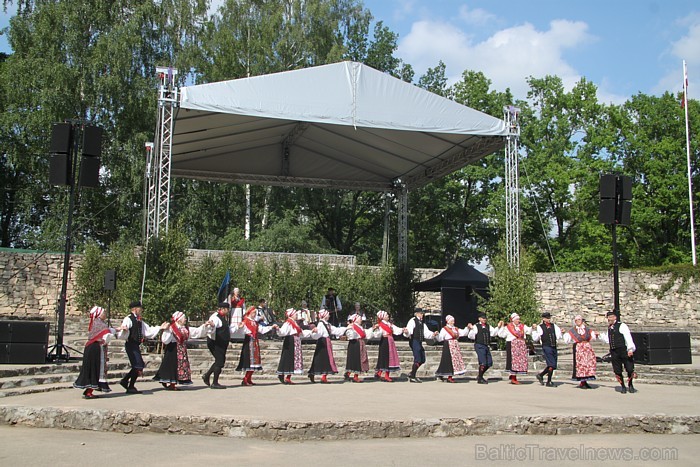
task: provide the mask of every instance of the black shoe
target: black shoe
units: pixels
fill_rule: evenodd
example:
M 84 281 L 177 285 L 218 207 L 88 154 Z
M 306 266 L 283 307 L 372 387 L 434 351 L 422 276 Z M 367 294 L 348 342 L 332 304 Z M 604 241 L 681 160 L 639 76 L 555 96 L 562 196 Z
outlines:
M 555 387 L 555 385 L 550 381 L 549 381 L 544 385 L 547 387 Z
M 204 383 L 206 386 L 210 386 L 210 378 L 211 374 L 208 372 L 202 375 L 202 379 Z
M 628 387 L 629 393 L 635 393 L 637 392 L 632 383 L 630 382 Z
M 315 376 L 313 374 L 309 374 L 308 377 L 311 382 L 311 383 L 315 383 Z
M 419 382 L 416 377 L 410 376 L 409 376 L 408 380 L 413 383 L 415 383 Z
M 344 374 L 344 381 L 350 381 L 351 379 L 350 374 L 351 373 L 347 372 L 345 373 Z
M 126 380 L 122 379 L 121 381 L 120 379 L 120 384 L 128 393 L 129 385 L 128 387 L 128 382 Z
M 479 377 L 478 379 L 477 377 L 477 384 L 488 384 L 488 383 L 483 377 Z
M 415 378 L 415 382 L 420 383 L 424 382 L 420 379 L 420 378 L 416 376 Z
M 627 393 L 627 389 L 624 385 L 622 386 L 621 387 L 621 394 L 625 394 Z
M 279 382 L 280 381 L 283 385 L 285 382 L 285 380 L 283 375 L 278 375 Z
M 226 389 L 226 387 L 218 383 L 214 383 L 209 387 L 212 389 Z
M 543 378 L 543 376 L 539 374 L 538 375 L 537 373 L 536 378 L 542 386 L 543 385 L 545 384 Z
M 141 391 L 138 390 L 134 387 L 128 387 L 126 390 L 127 393 L 130 394 L 141 394 Z
M 592 387 L 586 382 L 588 381 L 584 381 L 584 384 L 583 382 L 585 389 L 592 389 Z

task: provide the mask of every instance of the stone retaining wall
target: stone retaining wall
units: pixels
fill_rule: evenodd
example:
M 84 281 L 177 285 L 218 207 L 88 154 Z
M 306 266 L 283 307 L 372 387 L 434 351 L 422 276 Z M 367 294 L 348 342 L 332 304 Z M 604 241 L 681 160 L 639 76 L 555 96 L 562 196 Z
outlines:
M 661 328 L 700 329 L 700 284 L 693 281 L 682 288 L 679 280 L 659 298 L 656 294 L 671 277 L 633 271 L 620 271 L 620 304 L 624 320 L 638 329 Z M 60 289 L 63 259 L 63 254 L 52 254 L 0 251 L 0 316 L 23 318 L 40 317 L 53 318 Z M 581 272 L 577 273 L 537 273 L 537 297 L 543 311 L 549 311 L 560 324 L 567 325 L 575 314 L 581 314 L 593 325 L 605 323 L 604 313 L 612 307 L 612 273 Z M 72 255 L 67 294 L 67 316 L 79 316 L 81 311 L 74 308 L 74 273 L 82 259 L 81 255 Z M 418 293 L 418 306 L 435 310 L 440 309 L 440 293 Z M 417 269 L 421 280 L 433 277 L 443 271 L 438 269 Z M 201 258 L 204 253 L 192 250 L 190 257 Z M 344 257 L 338 257 L 339 261 L 351 267 L 351 262 Z M 342 297 L 342 285 L 338 286 Z
M 0 423 L 7 425 L 129 433 L 139 433 L 143 432 L 252 438 L 277 441 L 324 440 L 352 439 L 477 436 L 502 434 L 535 435 L 620 434 L 700 434 L 700 416 L 639 415 L 613 416 L 515 416 L 493 417 L 488 416 L 461 418 L 391 420 L 366 420 L 313 422 L 309 421 L 259 420 L 234 419 L 230 417 L 161 415 L 136 412 L 83 409 L 35 408 L 16 406 L 0 406 Z

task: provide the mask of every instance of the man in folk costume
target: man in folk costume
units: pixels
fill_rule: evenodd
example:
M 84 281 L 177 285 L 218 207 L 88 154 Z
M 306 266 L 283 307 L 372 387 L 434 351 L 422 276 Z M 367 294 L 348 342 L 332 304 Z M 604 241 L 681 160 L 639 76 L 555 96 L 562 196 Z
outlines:
M 295 309 L 291 308 L 285 311 L 286 319 L 282 326 L 277 330 L 278 336 L 284 337 L 280 359 L 277 371 L 278 379 L 284 384 L 294 384 L 291 380 L 292 375 L 299 375 L 303 373 L 303 358 L 301 341 L 302 337 L 311 337 L 311 330 L 302 330 L 297 323 L 298 313 Z
M 228 321 L 230 306 L 228 302 L 220 302 L 216 313 L 212 314 L 206 324 L 208 328 L 207 333 L 207 348 L 215 359 L 208 371 L 203 374 L 202 378 L 205 384 L 213 389 L 225 389 L 225 387 L 219 383 L 219 377 L 224 367 L 226 360 L 226 352 L 229 345 L 233 328 Z M 210 381 L 213 374 L 213 382 Z
M 359 377 L 359 373 L 367 373 L 369 370 L 369 363 L 366 345 L 367 332 L 362 325 L 364 315 L 358 314 L 353 314 L 348 317 L 348 326 L 345 334 L 348 340 L 346 363 L 345 380 L 349 380 L 358 383 L 363 382 Z M 350 376 L 351 372 L 355 375 L 351 378 Z M 379 325 L 375 325 L 375 330 Z
M 98 397 L 92 393 L 95 390 L 107 393 L 111 391 L 108 384 L 107 377 L 107 363 L 108 359 L 107 355 L 109 342 L 114 339 L 117 329 L 110 328 L 104 320 L 105 316 L 105 311 L 102 307 L 94 306 L 89 313 L 90 319 L 88 330 L 88 339 L 85 345 L 83 356 L 82 366 L 78 377 L 73 385 L 75 388 L 84 389 L 83 396 L 86 399 L 92 399 Z
M 242 322 L 243 316 L 243 312 L 245 308 L 245 299 L 241 296 L 240 289 L 236 287 L 233 289 L 233 293 L 230 295 L 229 300 L 230 309 L 231 313 L 230 324 L 233 330 L 239 329 L 238 325 Z
M 377 312 L 378 324 L 374 334 L 375 337 L 380 337 L 378 353 L 378 358 L 375 370 L 375 378 L 380 378 L 387 382 L 393 382 L 389 372 L 400 370 L 400 362 L 393 335 L 400 335 L 406 333 L 406 328 L 400 328 L 389 322 L 389 314 L 385 311 L 381 310 Z M 386 374 L 382 379 L 382 373 Z
M 587 380 L 596 380 L 596 367 L 597 365 L 595 353 L 590 343 L 598 337 L 598 333 L 590 329 L 585 323 L 581 315 L 577 315 L 574 319 L 574 326 L 563 336 L 565 344 L 573 344 L 573 368 L 572 379 L 579 382 L 579 388 L 584 389 L 592 389 Z
M 325 309 L 329 311 L 330 315 L 330 321 L 334 326 L 339 326 L 340 322 L 339 318 L 339 314 L 342 310 L 342 304 L 333 287 L 329 287 L 326 295 L 323 297 L 320 309 Z
M 422 382 L 416 375 L 420 366 L 425 363 L 426 359 L 425 351 L 423 347 L 423 340 L 429 337 L 435 338 L 439 332 L 432 332 L 423 321 L 424 311 L 420 308 L 415 308 L 414 313 L 414 317 L 407 322 L 405 335 L 409 338 L 409 345 L 413 354 L 413 362 L 411 371 L 409 375 L 409 381 L 418 383 Z
M 490 326 L 487 322 L 487 316 L 484 312 L 478 314 L 478 322 L 476 325 L 468 324 L 469 331 L 467 337 L 475 341 L 474 347 L 477 354 L 479 365 L 479 373 L 477 379 L 477 384 L 488 384 L 488 381 L 483 377 L 486 371 L 493 366 L 493 362 L 490 347 L 492 338 L 497 336 L 504 323 L 500 321 L 497 328 Z
M 332 374 L 337 374 L 338 370 L 334 359 L 331 336 L 340 337 L 345 333 L 347 327 L 338 327 L 331 325 L 328 321 L 330 314 L 326 309 L 319 312 L 319 322 L 312 331 L 311 338 L 317 340 L 317 342 L 308 376 L 312 383 L 315 383 L 315 376 L 321 375 L 321 382 L 328 385 L 327 375 Z
M 447 315 L 445 319 L 446 324 L 440 331 L 437 337 L 438 341 L 443 342 L 443 346 L 440 364 L 435 374 L 440 380 L 454 383 L 453 376 L 466 373 L 466 369 L 464 364 L 458 339 L 468 334 L 469 328 L 460 329 L 455 326 L 455 318 L 451 315 Z
M 609 344 L 613 370 L 619 383 L 621 384 L 621 393 L 624 394 L 629 390 L 630 394 L 637 392 L 633 385 L 633 379 L 637 377 L 634 368 L 634 362 L 633 357 L 636 347 L 633 341 L 629 328 L 626 324 L 619 321 L 615 311 L 609 311 L 606 315 L 608 323 L 608 330 L 607 334 L 600 334 L 601 340 Z M 627 387 L 625 385 L 624 378 L 622 372 L 623 366 L 627 373 L 628 379 Z
M 252 306 L 246 312 L 243 321 L 239 326 L 243 328 L 245 335 L 238 366 L 235 371 L 244 371 L 245 375 L 241 383 L 244 386 L 252 386 L 256 384 L 252 382 L 252 376 L 255 371 L 262 371 L 261 354 L 260 352 L 259 339 L 261 335 L 279 327 L 275 323 L 271 326 L 260 325 L 257 319 L 257 308 Z
M 558 352 L 557 349 L 557 340 L 562 340 L 562 333 L 560 328 L 555 324 L 551 322 L 551 315 L 548 311 L 542 314 L 542 322 L 538 325 L 533 325 L 532 334 L 532 338 L 533 342 L 537 342 L 541 340 L 542 344 L 542 349 L 546 364 L 545 369 L 535 376 L 541 385 L 545 385 L 544 376 L 546 373 L 547 377 L 546 387 L 554 387 L 552 381 L 553 371 L 557 369 Z
M 190 329 L 186 324 L 187 318 L 183 312 L 177 311 L 172 315 L 167 328 L 162 331 L 161 340 L 164 346 L 163 358 L 160 366 L 156 374 L 153 379 L 159 382 L 168 390 L 178 390 L 177 384 L 184 385 L 192 385 L 190 364 L 187 351 L 187 343 L 190 338 L 199 338 L 206 335 L 207 329 L 206 323 L 197 328 Z
M 142 374 L 145 364 L 140 351 L 140 345 L 148 338 L 154 338 L 160 330 L 167 327 L 167 322 L 160 326 L 150 326 L 142 320 L 141 316 L 143 309 L 141 301 L 134 301 L 130 303 L 130 314 L 125 317 L 122 323 L 119 337 L 126 339 L 125 346 L 125 350 L 129 359 L 131 367 L 130 371 L 125 377 L 120 380 L 120 384 L 125 388 L 127 393 L 134 394 L 141 393 L 135 387 L 136 379 Z
M 528 350 L 525 338 L 525 334 L 531 334 L 531 328 L 524 325 L 520 320 L 520 316 L 516 313 L 511 313 L 510 318 L 511 322 L 499 329 L 499 337 L 506 339 L 506 370 L 510 372 L 510 383 L 516 385 L 521 383 L 517 379 L 517 375 L 522 374 L 527 374 L 528 368 Z

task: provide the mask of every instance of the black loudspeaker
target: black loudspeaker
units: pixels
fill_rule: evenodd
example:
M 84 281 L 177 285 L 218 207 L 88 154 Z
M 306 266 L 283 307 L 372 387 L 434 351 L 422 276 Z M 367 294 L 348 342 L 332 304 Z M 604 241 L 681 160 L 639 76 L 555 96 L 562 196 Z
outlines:
M 672 363 L 675 364 L 692 364 L 692 357 L 691 350 L 688 346 L 688 348 L 670 348 Z
M 31 343 L 0 343 L 0 364 L 40 364 L 46 362 L 47 348 L 47 344 Z
M 618 193 L 621 195 L 621 200 L 632 200 L 632 181 L 631 177 L 627 176 L 620 176 L 619 179 Z
M 619 225 L 629 226 L 631 218 L 631 201 L 627 200 L 623 200 L 620 204 L 619 210 L 617 213 L 617 218 L 616 220 Z
M 102 136 L 103 132 L 102 128 L 94 126 L 85 126 L 83 130 L 83 146 L 82 153 L 84 156 L 97 157 L 101 157 Z
M 605 199 L 612 199 L 616 198 L 617 175 L 612 175 L 608 174 L 600 176 L 599 190 L 600 194 L 600 198 Z
M 677 349 L 690 348 L 690 333 L 686 332 L 670 332 L 669 337 L 670 347 L 673 349 Z
M 70 185 L 70 167 L 69 154 L 52 154 L 50 158 L 49 183 L 54 186 L 61 185 Z
M 672 358 L 671 349 L 647 349 L 644 351 L 637 350 L 634 355 L 634 361 L 640 364 L 657 365 L 670 364 L 674 363 Z
M 7 321 L 0 321 L 0 343 L 34 343 L 48 345 L 50 323 L 41 321 L 19 321 L 9 320 Z
M 615 199 L 601 199 L 599 207 L 599 222 L 603 224 L 611 224 L 615 223 L 615 215 L 616 203 Z
M 658 365 L 663 364 L 688 364 L 692 363 L 692 358 L 690 344 L 690 334 L 685 332 L 632 332 L 632 337 L 635 344 L 636 350 L 634 355 L 635 361 L 641 364 Z
M 83 156 L 81 159 L 81 164 L 79 182 L 80 186 L 84 187 L 93 188 L 99 187 L 99 181 L 100 159 L 95 157 L 89 157 Z
M 116 289 L 116 271 L 114 270 L 107 270 L 105 271 L 104 280 L 104 290 L 107 290 L 112 291 Z
M 71 152 L 72 134 L 72 125 L 69 123 L 55 123 L 52 127 L 50 146 L 49 152 L 53 154 L 68 154 Z

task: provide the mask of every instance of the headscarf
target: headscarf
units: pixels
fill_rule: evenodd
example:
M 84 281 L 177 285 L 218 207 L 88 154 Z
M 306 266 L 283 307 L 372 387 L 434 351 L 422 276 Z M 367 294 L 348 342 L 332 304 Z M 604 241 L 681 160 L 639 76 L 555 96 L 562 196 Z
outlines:
M 102 307 L 94 306 L 90 311 L 90 322 L 88 330 L 88 339 L 85 345 L 86 347 L 97 341 L 101 340 L 104 335 L 111 332 L 109 328 L 105 322 L 99 318 L 102 312 L 104 311 Z
M 377 317 L 379 320 L 383 320 L 388 318 L 388 314 L 386 311 L 382 310 L 381 310 L 377 312 Z
M 180 311 L 177 311 L 172 314 L 172 321 L 173 323 L 177 323 L 185 314 L 184 313 Z
M 297 334 L 301 335 L 302 334 L 302 330 L 294 319 L 294 318 L 297 313 L 297 309 L 296 311 L 294 308 L 290 308 L 286 310 L 285 315 L 287 319 L 286 321 L 290 326 L 296 330 Z
M 294 315 L 298 312 L 293 308 L 290 308 L 285 311 L 285 315 L 287 319 L 293 319 Z
M 90 319 L 88 330 L 89 331 L 92 329 L 94 321 L 101 315 L 104 310 L 102 307 L 97 306 L 93 306 L 89 313 Z
M 513 321 L 516 319 L 519 319 L 520 317 L 517 313 L 513 312 L 510 316 L 510 320 Z
M 189 330 L 187 326 L 180 327 L 178 324 L 179 319 L 185 316 L 184 312 L 177 311 L 172 314 L 172 321 L 170 329 L 179 344 L 184 344 L 189 338 Z
M 319 312 L 319 319 L 324 320 L 326 320 L 330 315 L 330 313 L 325 309 L 324 309 Z
M 582 320 L 583 322 L 583 318 L 582 315 L 576 315 L 574 318 L 574 324 L 576 324 L 576 320 Z
M 445 318 L 445 323 L 449 325 L 450 320 L 454 320 L 454 317 L 451 315 L 447 315 Z

